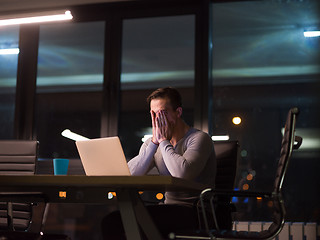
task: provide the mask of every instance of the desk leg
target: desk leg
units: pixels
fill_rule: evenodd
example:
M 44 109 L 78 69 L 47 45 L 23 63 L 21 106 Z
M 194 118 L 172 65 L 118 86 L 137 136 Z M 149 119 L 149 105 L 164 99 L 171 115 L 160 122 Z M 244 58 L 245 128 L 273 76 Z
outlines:
M 118 203 L 124 227 L 126 233 L 127 239 L 141 239 L 138 223 L 139 223 L 142 229 L 146 235 L 147 239 L 156 240 L 162 240 L 161 234 L 156 227 L 153 221 L 138 194 L 136 191 L 129 191 L 124 190 L 117 192 Z
M 116 192 L 117 194 L 118 204 L 124 229 L 126 234 L 127 240 L 135 240 L 142 239 L 141 236 L 139 229 L 138 222 L 137 222 L 134 210 L 135 201 L 132 198 L 130 192 L 125 190 L 120 190 Z
M 136 211 L 136 216 L 139 223 L 142 228 L 148 239 L 157 240 L 161 240 L 162 238 L 160 233 L 158 229 L 155 225 L 153 220 L 150 216 L 148 211 L 145 207 L 142 201 L 139 196 L 136 197 L 140 198 L 137 200 Z

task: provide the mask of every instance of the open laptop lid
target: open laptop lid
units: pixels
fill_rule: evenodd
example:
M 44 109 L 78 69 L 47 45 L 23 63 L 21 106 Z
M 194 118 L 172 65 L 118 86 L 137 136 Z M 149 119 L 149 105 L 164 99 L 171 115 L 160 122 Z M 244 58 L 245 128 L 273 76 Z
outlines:
M 76 141 L 76 145 L 85 171 L 86 175 L 91 176 L 97 176 L 101 175 L 106 176 L 126 176 L 130 175 L 130 173 L 120 141 L 119 137 L 111 137 L 94 139 L 88 140 Z

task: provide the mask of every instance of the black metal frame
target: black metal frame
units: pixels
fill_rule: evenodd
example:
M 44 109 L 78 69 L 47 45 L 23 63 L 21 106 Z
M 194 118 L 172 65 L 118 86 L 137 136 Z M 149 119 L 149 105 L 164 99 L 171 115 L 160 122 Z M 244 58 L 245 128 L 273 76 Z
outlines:
M 30 140 L 32 139 L 34 124 L 34 116 L 35 96 L 36 88 L 37 70 L 38 56 L 39 34 L 39 25 L 28 25 L 26 26 L 20 26 L 20 35 L 19 44 L 20 52 L 18 60 L 17 76 L 16 97 L 15 112 L 14 131 L 14 135 L 16 139 L 23 139 Z

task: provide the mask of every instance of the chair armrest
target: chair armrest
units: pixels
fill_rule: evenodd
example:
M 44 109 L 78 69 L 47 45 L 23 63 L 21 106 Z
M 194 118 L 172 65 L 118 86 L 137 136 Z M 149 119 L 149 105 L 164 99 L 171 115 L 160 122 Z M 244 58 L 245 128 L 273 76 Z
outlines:
M 294 149 L 296 150 L 299 149 L 300 145 L 301 147 L 302 141 L 302 137 L 298 136 L 295 136 L 293 148 Z
M 229 190 L 211 189 L 205 189 L 201 194 L 211 193 L 214 195 L 222 195 L 232 197 L 256 197 L 271 198 L 277 195 L 276 193 L 270 192 L 251 191 L 243 191 Z
M 219 189 L 215 189 L 207 188 L 201 192 L 200 197 L 200 206 L 202 210 L 202 217 L 204 222 L 205 230 L 209 237 L 213 237 L 209 227 L 207 215 L 205 209 L 210 209 L 217 232 L 220 231 L 217 221 L 215 210 L 215 205 L 220 203 L 214 201 L 215 197 L 223 196 L 234 197 L 249 197 L 253 198 L 257 197 L 266 198 L 270 198 L 276 203 L 275 206 L 278 210 L 276 212 L 278 216 L 274 216 L 276 217 L 274 221 L 281 223 L 276 226 L 282 226 L 285 211 L 282 199 L 281 193 L 272 192 L 244 191 L 225 190 Z M 206 202 L 210 205 L 207 208 L 205 202 Z

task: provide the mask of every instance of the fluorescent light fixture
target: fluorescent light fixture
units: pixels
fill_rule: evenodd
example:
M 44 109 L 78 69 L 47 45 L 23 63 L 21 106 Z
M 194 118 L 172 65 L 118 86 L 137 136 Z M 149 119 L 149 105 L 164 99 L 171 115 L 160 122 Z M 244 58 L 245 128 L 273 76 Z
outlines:
M 215 135 L 217 136 L 213 136 L 211 137 L 213 141 L 228 141 L 229 139 L 229 135 Z
M 10 55 L 19 54 L 20 51 L 19 48 L 9 48 L 7 49 L 0 49 L 0 55 Z
M 89 140 L 89 138 L 87 138 L 78 134 L 72 132 L 68 129 L 66 129 L 60 134 L 63 136 L 72 140 L 77 141 Z
M 149 138 L 152 137 L 152 134 L 148 134 L 144 135 L 145 136 L 141 139 L 143 143 L 144 142 Z
M 66 11 L 53 11 L 34 13 L 24 14 L 19 15 L 19 14 L 3 17 L 1 17 L 0 22 L 0 26 L 12 25 L 23 24 L 37 23 L 44 22 L 60 21 L 71 20 L 73 17 L 70 11 L 68 10 Z
M 320 31 L 304 31 L 304 37 L 319 37 L 320 35 Z
M 299 149 L 299 151 L 319 151 L 320 147 L 320 129 L 318 128 L 296 128 L 295 131 L 297 136 L 301 136 L 303 139 L 302 144 Z M 282 136 L 284 133 L 284 128 L 282 128 L 281 130 Z

